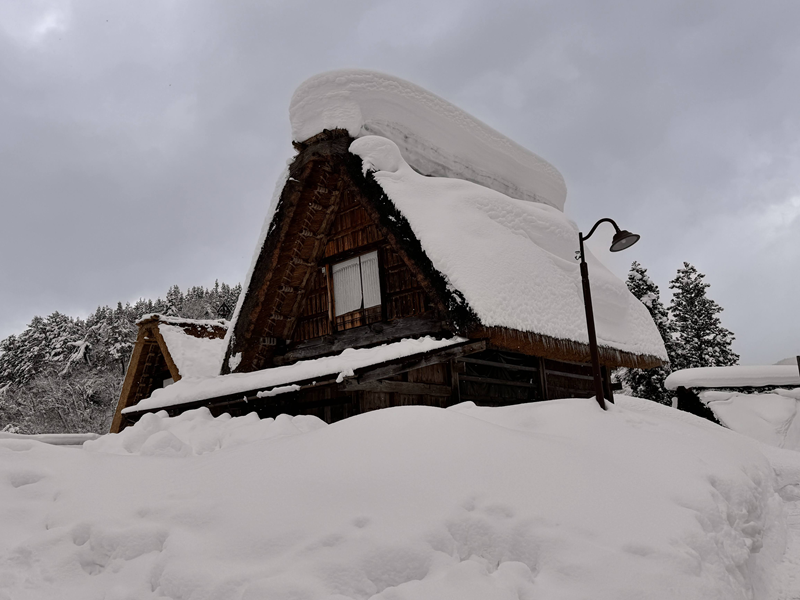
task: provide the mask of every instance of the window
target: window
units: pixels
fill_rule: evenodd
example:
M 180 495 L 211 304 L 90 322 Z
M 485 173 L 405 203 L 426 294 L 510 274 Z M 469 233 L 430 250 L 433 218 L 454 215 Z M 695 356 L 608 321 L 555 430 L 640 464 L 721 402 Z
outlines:
M 379 269 L 378 268 L 378 255 L 377 250 L 333 265 L 332 266 L 335 317 L 363 309 L 380 306 L 381 302 Z

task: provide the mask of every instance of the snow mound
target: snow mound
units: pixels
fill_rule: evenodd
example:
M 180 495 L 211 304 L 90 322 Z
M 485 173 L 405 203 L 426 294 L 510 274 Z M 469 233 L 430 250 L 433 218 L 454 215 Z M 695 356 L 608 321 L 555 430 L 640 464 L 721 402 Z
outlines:
M 232 418 L 228 413 L 216 418 L 204 407 L 185 412 L 175 417 L 169 417 L 165 411 L 145 414 L 138 422 L 117 434 L 109 434 L 83 444 L 84 450 L 112 454 L 135 454 L 149 456 L 182 456 L 199 455 L 256 441 L 303 433 L 324 427 L 326 422 L 313 416 L 304 415 L 296 416 L 281 415 L 275 419 L 261 419 L 254 413 L 245 416 Z
M 381 135 L 397 143 L 405 160 L 421 173 L 434 176 L 466 179 L 518 199 L 544 203 L 562 210 L 566 199 L 566 186 L 560 173 L 549 163 L 443 99 L 407 81 L 378 72 L 363 70 L 339 70 L 325 73 L 312 77 L 299 86 L 291 99 L 290 114 L 294 141 L 304 141 L 326 129 L 344 128 L 354 138 L 370 135 Z
M 681 386 L 688 388 L 694 387 L 711 388 L 741 387 L 785 386 L 800 385 L 800 371 L 796 365 L 739 366 L 707 367 L 685 369 L 672 372 L 666 379 L 664 384 L 667 389 L 674 390 Z
M 394 141 L 378 136 L 368 136 L 355 140 L 349 150 L 361 158 L 365 171 L 373 171 L 374 178 L 408 222 L 434 267 L 446 277 L 452 287 L 459 290 L 485 326 L 500 326 L 588 344 L 579 263 L 575 260 L 579 233 L 574 223 L 561 212 L 547 205 L 516 200 L 496 191 L 464 180 L 422 176 L 407 165 Z M 598 340 L 600 345 L 632 353 L 667 358 L 662 339 L 645 306 L 630 293 L 627 286 L 587 251 Z
M 498 408 L 462 404 L 447 410 L 413 405 L 372 412 L 302 433 L 272 437 L 247 434 L 248 444 L 203 442 L 236 423 L 258 424 L 252 419 L 211 419 L 202 411 L 172 419 L 154 415 L 140 429 L 150 431 L 132 457 L 99 451 L 99 441 L 76 450 L 25 441 L 0 439 L 0 598 L 84 598 L 229 600 L 320 598 L 394 600 L 426 598 L 467 600 L 547 598 L 733 600 L 779 597 L 774 575 L 785 545 L 784 501 L 775 491 L 779 484 L 760 444 L 714 424 L 646 401 L 623 399 L 606 413 L 591 399 L 570 399 Z M 782 492 L 800 482 L 800 461 L 786 452 L 780 455 Z M 166 433 L 194 450 L 183 451 Z
M 751 394 L 717 391 L 703 391 L 699 394 L 701 399 L 711 409 L 718 420 L 728 428 L 772 446 L 793 450 L 800 451 L 800 418 L 798 418 L 800 399 L 800 389 L 791 390 L 777 389 L 769 393 Z

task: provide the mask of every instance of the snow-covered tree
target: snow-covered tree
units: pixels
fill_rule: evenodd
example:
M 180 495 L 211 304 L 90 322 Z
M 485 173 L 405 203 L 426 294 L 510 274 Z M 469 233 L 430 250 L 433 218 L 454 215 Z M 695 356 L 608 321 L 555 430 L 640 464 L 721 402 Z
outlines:
M 70 431 L 101 431 L 110 418 L 137 334 L 136 321 L 146 314 L 158 313 L 189 318 L 217 318 L 220 305 L 235 306 L 242 286 L 215 283 L 214 288 L 190 287 L 185 296 L 177 285 L 170 287 L 165 300 L 140 299 L 134 305 L 118 303 L 115 310 L 107 306 L 98 307 L 85 321 L 56 312 L 45 318 L 36 316 L 22 333 L 0 340 L 0 428 L 28 433 Z
M 668 355 L 672 361 L 674 352 L 673 327 L 666 309 L 660 299 L 660 290 L 647 274 L 647 270 L 637 262 L 633 262 L 627 278 L 627 285 L 632 294 L 645 305 L 654 321 L 664 342 Z M 620 372 L 619 376 L 623 384 L 629 389 L 631 394 L 637 397 L 649 399 L 667 404 L 671 402 L 671 395 L 662 384 L 671 371 L 670 365 L 648 369 L 625 369 Z
M 670 287 L 673 291 L 673 298 L 669 309 L 675 330 L 675 343 L 672 364 L 673 370 L 698 367 L 736 365 L 740 357 L 731 348 L 732 342 L 735 338 L 731 331 L 723 327 L 718 315 L 723 309 L 713 300 L 707 297 L 706 290 L 711 286 L 704 282 L 705 275 L 698 272 L 696 268 L 684 261 L 684 267 L 678 270 L 677 275 L 670 283 Z

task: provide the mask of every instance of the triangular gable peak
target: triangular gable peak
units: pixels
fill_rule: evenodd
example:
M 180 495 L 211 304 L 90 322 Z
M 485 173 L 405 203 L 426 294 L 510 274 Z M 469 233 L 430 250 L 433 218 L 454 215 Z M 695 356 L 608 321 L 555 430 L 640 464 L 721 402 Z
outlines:
M 110 431 L 114 433 L 120 430 L 123 409 L 132 406 L 151 395 L 153 391 L 180 380 L 184 376 L 199 376 L 199 370 L 207 371 L 202 375 L 210 375 L 212 370 L 218 372 L 222 350 L 221 346 L 227 329 L 227 322 L 220 320 L 193 320 L 155 314 L 144 317 L 137 322 L 139 329 L 137 339 L 129 363 Z M 205 369 L 198 369 L 198 359 L 204 352 L 198 352 L 198 340 L 205 346 L 220 345 L 216 365 L 205 365 Z M 188 345 L 180 338 L 187 338 L 191 341 Z
M 588 362 L 588 346 L 577 342 L 504 327 L 484 327 L 461 295 L 435 268 L 408 223 L 371 174 L 362 172 L 362 161 L 348 150 L 353 140 L 345 130 L 325 131 L 302 143 L 294 143 L 299 152 L 289 168 L 289 177 L 281 194 L 239 310 L 221 372 L 248 372 L 340 351 L 348 347 L 374 345 L 403 337 L 449 331 L 475 339 L 487 339 L 493 347 L 563 361 Z M 607 366 L 651 367 L 661 363 L 658 358 L 601 347 L 601 361 Z M 350 285 L 361 284 L 354 297 L 361 310 L 352 311 L 337 309 L 337 297 L 343 285 L 336 286 L 337 272 L 352 269 Z M 368 280 L 371 260 L 379 264 L 379 303 L 370 299 L 370 288 L 377 284 Z M 353 299 L 339 297 L 340 305 Z
M 236 319 L 222 372 L 249 372 L 303 358 L 341 351 L 344 347 L 376 344 L 414 334 L 434 333 L 453 326 L 447 303 L 446 282 L 431 268 L 425 270 L 413 254 L 420 244 L 412 237 L 400 238 L 392 220 L 402 217 L 373 202 L 378 195 L 368 189 L 370 183 L 361 173 L 360 160 L 348 151 L 352 138 L 343 130 L 324 132 L 301 144 L 294 144 L 299 152 L 289 168 L 289 177 L 283 190 Z M 344 284 L 333 290 L 334 279 L 350 279 L 350 293 L 344 293 Z M 354 330 L 362 325 L 371 325 L 368 341 Z M 353 302 L 360 307 L 353 309 L 345 304 Z

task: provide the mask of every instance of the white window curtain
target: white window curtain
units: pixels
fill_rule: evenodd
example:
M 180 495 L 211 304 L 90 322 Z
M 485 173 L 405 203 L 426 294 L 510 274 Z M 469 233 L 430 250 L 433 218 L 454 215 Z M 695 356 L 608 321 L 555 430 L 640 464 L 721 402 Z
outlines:
M 338 316 L 361 308 L 362 298 L 359 257 L 351 259 L 332 266 L 335 309 L 335 315 Z
M 335 309 L 335 317 L 363 308 L 369 308 L 381 304 L 379 271 L 378 266 L 378 255 L 376 251 L 332 265 Z
M 361 265 L 361 276 L 363 299 L 363 308 L 369 308 L 381 304 L 379 271 L 378 266 L 378 255 L 376 251 L 360 257 Z

